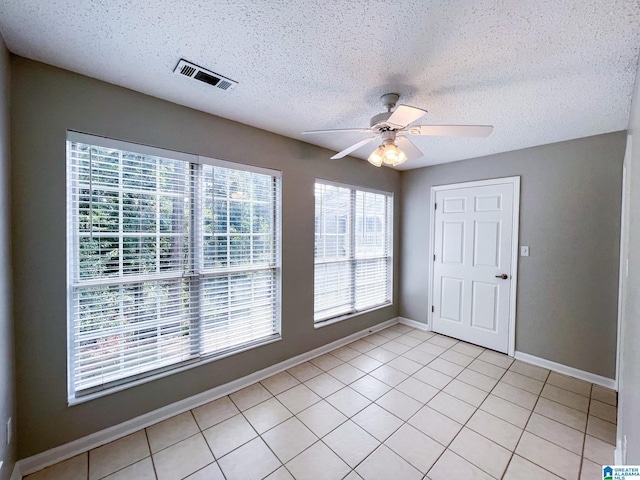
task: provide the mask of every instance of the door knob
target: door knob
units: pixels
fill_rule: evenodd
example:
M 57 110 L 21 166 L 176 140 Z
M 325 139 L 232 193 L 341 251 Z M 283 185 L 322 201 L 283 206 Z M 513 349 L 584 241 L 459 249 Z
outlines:
M 497 275 L 495 276 L 496 278 L 507 279 L 509 278 L 507 274 L 500 274 L 502 275 Z

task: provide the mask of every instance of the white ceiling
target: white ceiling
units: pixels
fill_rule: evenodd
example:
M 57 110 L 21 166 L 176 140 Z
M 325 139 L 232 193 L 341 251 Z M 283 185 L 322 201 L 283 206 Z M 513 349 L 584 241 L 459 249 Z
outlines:
M 314 2 L 302 0 L 46 0 L 0 0 L 0 30 L 11 52 L 233 120 L 338 151 L 363 138 L 366 134 L 351 134 L 300 136 L 301 130 L 368 126 L 370 116 L 383 111 L 379 98 L 385 92 L 398 92 L 403 103 L 427 109 L 429 113 L 419 124 L 494 124 L 494 134 L 484 139 L 413 137 L 425 156 L 400 166 L 408 169 L 626 129 L 640 43 L 640 0 L 405 0 L 392 2 L 352 0 Z M 181 57 L 240 82 L 234 91 L 226 92 L 171 73 Z M 373 148 L 366 146 L 353 154 L 365 159 Z

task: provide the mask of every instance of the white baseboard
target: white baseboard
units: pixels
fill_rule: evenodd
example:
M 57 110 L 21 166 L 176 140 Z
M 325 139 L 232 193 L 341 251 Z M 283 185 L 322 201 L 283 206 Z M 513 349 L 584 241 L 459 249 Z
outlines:
M 30 474 L 57 463 L 125 436 L 189 410 L 193 409 L 234 392 L 335 349 L 348 344 L 372 333 L 386 328 L 399 322 L 398 316 L 389 320 L 289 359 L 223 385 L 214 388 L 121 423 L 27 458 L 18 461 L 15 466 L 11 480 L 21 480 L 22 476 Z
M 430 331 L 427 324 L 406 318 L 402 317 L 398 317 L 399 321 L 399 323 L 418 329 L 424 331 Z
M 611 389 L 615 390 L 616 386 L 615 380 L 568 366 L 528 354 L 522 352 L 516 351 L 514 357 L 519 360 L 523 361 L 545 368 L 595 384 Z

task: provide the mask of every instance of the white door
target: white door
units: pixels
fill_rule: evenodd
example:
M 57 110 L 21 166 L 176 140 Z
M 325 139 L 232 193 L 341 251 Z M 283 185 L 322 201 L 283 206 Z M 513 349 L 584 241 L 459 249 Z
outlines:
M 515 183 L 503 183 L 438 190 L 436 194 L 433 280 L 432 329 L 437 332 L 507 354 L 509 345 L 510 304 L 512 283 L 512 261 Z

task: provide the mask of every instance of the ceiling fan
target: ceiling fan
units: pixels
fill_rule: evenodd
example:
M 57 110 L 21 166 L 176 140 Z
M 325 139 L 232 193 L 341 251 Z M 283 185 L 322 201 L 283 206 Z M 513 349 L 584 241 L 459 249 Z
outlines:
M 375 134 L 350 146 L 331 157 L 333 159 L 338 159 L 379 138 L 381 142 L 368 158 L 369 162 L 379 168 L 383 163 L 392 166 L 400 165 L 408 159 L 416 159 L 422 157 L 422 153 L 407 136 L 449 136 L 472 137 L 487 137 L 493 131 L 493 126 L 481 125 L 409 125 L 425 115 L 427 111 L 419 108 L 405 105 L 399 105 L 393 110 L 399 98 L 399 94 L 393 93 L 382 94 L 381 101 L 388 111 L 373 116 L 370 121 L 370 128 L 352 128 L 308 131 L 300 132 L 304 134 L 363 132 Z

